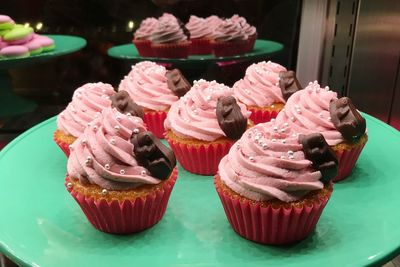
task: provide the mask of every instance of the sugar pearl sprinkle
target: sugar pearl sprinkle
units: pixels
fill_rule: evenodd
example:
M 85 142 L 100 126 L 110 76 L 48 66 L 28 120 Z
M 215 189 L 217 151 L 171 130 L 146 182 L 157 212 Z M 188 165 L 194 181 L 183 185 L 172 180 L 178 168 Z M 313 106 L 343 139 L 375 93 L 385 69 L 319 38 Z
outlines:
M 107 171 L 108 170 L 110 169 L 110 165 L 109 164 L 105 164 L 104 167 Z
M 117 132 L 118 131 L 120 130 L 120 126 L 119 125 L 115 125 L 114 128 Z
M 139 133 L 139 129 L 137 128 L 136 127 L 133 131 L 134 134 L 138 134 Z
M 142 176 L 146 176 L 147 174 L 145 170 L 142 170 L 141 173 Z
M 123 169 L 121 169 L 120 172 L 121 175 L 124 175 L 125 174 L 125 170 Z
M 116 144 L 116 140 L 113 138 L 111 138 L 110 141 L 111 144 L 114 145 Z
M 73 149 L 73 145 L 69 145 L 70 152 L 71 151 L 73 151 L 74 147 Z
M 85 146 L 87 144 L 87 140 L 86 139 L 82 139 L 81 143 L 83 143 L 81 144 Z
M 255 160 L 253 156 L 250 156 L 249 159 L 251 162 L 254 162 Z
M 72 187 L 72 183 L 70 182 L 68 183 L 67 184 L 67 188 L 71 188 Z
M 268 145 L 265 143 L 263 143 L 262 146 L 263 150 L 264 150 L 268 149 Z
M 107 189 L 103 189 L 101 193 L 103 195 L 109 194 L 108 193 Z
M 117 121 L 121 121 L 121 116 L 117 115 L 116 118 Z

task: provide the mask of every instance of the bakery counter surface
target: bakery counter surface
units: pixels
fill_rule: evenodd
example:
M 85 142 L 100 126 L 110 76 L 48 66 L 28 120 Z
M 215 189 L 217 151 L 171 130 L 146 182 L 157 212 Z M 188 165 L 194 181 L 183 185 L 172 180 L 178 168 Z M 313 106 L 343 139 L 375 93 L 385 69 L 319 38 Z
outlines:
M 151 229 L 133 235 L 123 236 L 106 234 L 96 230 L 89 224 L 81 210 L 65 189 L 66 158 L 51 138 L 56 127 L 54 118 L 47 120 L 24 133 L 7 146 L 0 154 L 0 209 L 3 215 L 0 220 L 0 251 L 21 265 L 34 266 L 106 266 L 115 265 L 188 266 L 257 266 L 360 266 L 384 264 L 400 252 L 400 236 L 398 204 L 400 200 L 398 190 L 400 183 L 397 156 L 400 150 L 400 133 L 389 126 L 366 114 L 369 140 L 351 177 L 335 185 L 333 194 L 315 230 L 307 239 L 290 246 L 264 246 L 246 240 L 234 233 L 228 222 L 215 190 L 212 176 L 199 176 L 188 173 L 179 167 L 179 177 L 173 192 L 164 218 Z

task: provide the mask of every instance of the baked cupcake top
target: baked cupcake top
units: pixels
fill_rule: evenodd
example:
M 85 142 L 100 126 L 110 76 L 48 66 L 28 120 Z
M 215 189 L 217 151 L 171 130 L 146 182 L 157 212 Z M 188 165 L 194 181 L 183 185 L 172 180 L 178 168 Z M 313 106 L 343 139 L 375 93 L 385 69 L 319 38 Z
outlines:
M 257 201 L 276 199 L 286 202 L 292 202 L 300 199 L 310 191 L 322 189 L 325 182 L 329 182 L 337 173 L 337 159 L 334 153 L 326 143 L 322 136 L 318 134 L 307 136 L 300 136 L 286 124 L 279 124 L 273 121 L 266 123 L 258 124 L 244 133 L 241 139 L 234 144 L 227 155 L 222 159 L 219 165 L 219 174 L 222 181 L 231 189 L 244 197 Z
M 60 113 L 57 118 L 57 128 L 66 134 L 78 137 L 82 134 L 88 123 L 92 121 L 104 108 L 112 106 L 110 98 L 115 92 L 112 86 L 109 84 L 99 82 L 97 83 L 87 83 L 75 90 L 71 101 L 68 105 L 65 110 Z
M 255 27 L 250 25 L 245 18 L 240 16 L 236 14 L 231 17 L 231 21 L 238 22 L 243 29 L 245 33 L 248 37 L 251 36 L 255 35 L 256 33 L 257 32 Z
M 213 35 L 214 40 L 220 42 L 224 42 L 235 41 L 246 40 L 247 36 L 243 29 L 239 23 L 240 22 L 235 22 L 230 19 L 226 19 L 214 30 Z
M 211 31 L 212 31 L 220 25 L 223 21 L 222 19 L 215 15 L 212 15 L 206 18 L 205 19 L 206 22 L 208 27 L 209 27 Z
M 174 103 L 171 107 L 164 124 L 166 129 L 170 129 L 176 135 L 182 138 L 189 139 L 194 139 L 206 141 L 214 141 L 220 138 L 225 137 L 232 138 L 231 134 L 235 132 L 241 135 L 247 127 L 247 119 L 250 114 L 246 109 L 245 105 L 236 102 L 233 96 L 233 90 L 229 87 L 214 81 L 210 81 L 201 80 L 195 81 L 189 92 L 178 101 Z M 221 114 L 224 105 L 228 106 L 225 110 L 232 111 L 231 113 Z M 229 125 L 230 118 L 232 123 L 236 122 L 240 122 L 240 127 Z M 239 131 L 245 124 L 242 132 Z M 232 129 L 227 131 L 226 127 Z M 229 114 L 233 117 L 228 118 Z M 222 117 L 226 118 L 225 121 Z
M 119 91 L 123 90 L 127 91 L 133 100 L 139 105 L 146 109 L 160 111 L 168 110 L 172 104 L 178 100 L 180 95 L 173 91 L 169 82 L 171 71 L 167 71 L 165 67 L 149 61 L 143 61 L 133 66 L 130 72 L 121 82 L 119 86 Z M 181 77 L 186 83 L 187 91 L 190 87 L 190 85 L 182 75 Z
M 177 19 L 177 18 L 172 15 L 168 14 L 168 15 L 164 14 L 163 16 L 159 18 L 158 22 L 150 38 L 153 43 L 175 43 L 185 41 L 189 38 L 188 37 L 185 32 L 184 29 Z
M 324 137 L 329 145 L 333 146 L 347 140 L 351 142 L 362 136 L 366 130 L 365 120 L 355 108 L 350 99 L 346 98 L 337 99 L 337 92 L 329 91 L 329 87 L 322 88 L 316 81 L 309 84 L 306 88 L 295 93 L 289 98 L 284 109 L 277 115 L 277 120 L 283 123 L 287 123 L 292 127 L 294 131 L 306 134 L 314 132 L 320 132 Z
M 71 151 L 67 166 L 68 174 L 71 178 L 79 179 L 81 183 L 86 183 L 95 184 L 107 190 L 125 190 L 135 188 L 142 185 L 152 185 L 157 184 L 168 177 L 175 165 L 175 159 L 171 150 L 164 146 L 159 150 L 160 141 L 147 131 L 141 118 L 122 113 L 116 108 L 111 107 L 103 110 L 101 114 L 70 147 Z M 167 165 L 159 164 L 162 172 L 156 172 L 154 162 L 156 160 L 163 163 L 167 162 Z
M 271 105 L 274 103 L 285 103 L 285 100 L 282 94 L 282 91 L 279 85 L 279 73 L 286 70 L 286 68 L 276 63 L 270 61 L 264 62 L 255 63 L 248 67 L 245 74 L 245 77 L 236 82 L 233 87 L 235 95 L 239 101 L 249 106 L 254 106 L 263 107 Z
M 192 39 L 207 38 L 211 36 L 213 31 L 211 27 L 209 26 L 204 18 L 196 17 L 198 16 L 191 15 L 189 21 L 186 25 L 186 28 L 189 30 L 191 38 Z
M 140 40 L 149 40 L 158 22 L 158 20 L 152 17 L 149 17 L 142 21 L 139 27 L 135 32 L 134 34 L 134 38 Z

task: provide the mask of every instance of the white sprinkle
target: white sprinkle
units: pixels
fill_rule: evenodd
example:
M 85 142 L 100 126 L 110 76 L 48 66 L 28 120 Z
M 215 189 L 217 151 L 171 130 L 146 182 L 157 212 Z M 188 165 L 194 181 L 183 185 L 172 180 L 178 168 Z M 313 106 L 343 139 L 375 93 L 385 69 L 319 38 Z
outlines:
M 250 156 L 249 159 L 251 162 L 254 162 L 255 160 L 253 156 Z
M 328 117 L 328 121 L 331 121 L 331 117 Z
M 274 143 L 276 142 L 276 139 L 274 139 L 270 140 Z
M 87 126 L 90 127 L 91 125 L 90 121 L 88 124 L 87 122 Z
M 206 99 L 207 102 L 211 101 L 211 96 L 207 96 Z
M 265 143 L 263 143 L 262 146 L 263 150 L 266 150 L 268 147 L 269 146 Z
M 299 114 L 301 114 L 301 110 L 299 109 L 298 109 L 295 111 Z
M 319 116 L 321 118 L 323 118 L 323 113 L 320 113 Z
M 131 116 L 131 113 L 130 114 L 129 112 L 125 114 L 129 117 Z
M 275 120 L 274 118 L 269 121 L 274 122 L 275 122 L 276 118 Z
M 117 121 L 121 121 L 121 117 L 118 115 L 117 114 L 116 119 Z
M 283 138 L 282 143 L 285 144 L 286 142 L 285 138 L 284 140 Z
M 67 187 L 70 188 L 72 187 L 72 183 L 70 181 L 68 184 L 67 182 Z
M 284 133 L 285 132 L 285 128 L 283 128 L 279 130 L 281 131 L 279 132 Z
M 123 169 L 121 169 L 120 172 L 121 175 L 124 175 L 125 174 L 125 170 Z
M 120 126 L 119 125 L 115 125 L 114 128 L 115 130 L 119 131 L 120 130 Z
M 274 132 L 278 132 L 278 127 L 276 126 L 274 126 L 273 129 Z
M 96 125 L 94 126 L 93 127 L 93 131 L 97 131 L 98 127 Z
M 289 158 L 290 159 L 294 159 L 294 156 L 293 155 L 289 155 L 288 159 Z
M 70 145 L 69 146 L 70 151 L 73 151 L 73 147 L 74 146 Z
M 260 138 L 260 136 L 256 135 L 254 139 L 256 141 L 258 141 Z
M 329 86 L 326 86 L 325 89 L 327 91 L 329 91 Z
M 293 155 L 295 153 L 291 150 L 290 149 L 287 153 L 290 155 Z
M 111 138 L 110 141 L 111 144 L 114 145 L 116 144 L 116 140 L 113 138 Z
M 103 195 L 105 195 L 109 192 L 105 189 L 103 189 L 101 193 Z
M 288 127 L 288 123 L 285 122 L 283 125 L 286 127 Z
M 104 166 L 106 170 L 109 170 L 110 169 L 110 165 L 109 164 L 105 164 L 105 166 Z
M 290 119 L 293 123 L 295 121 L 295 117 L 291 116 Z
M 271 105 L 271 108 L 275 108 L 275 106 L 273 105 Z
M 281 157 L 280 155 L 280 159 L 286 159 L 286 157 L 282 155 Z
M 86 139 L 82 139 L 81 143 L 83 144 L 81 145 L 86 145 L 87 144 L 87 140 Z
M 146 176 L 146 174 L 147 174 L 145 170 L 142 170 L 141 173 L 142 176 Z
M 294 133 L 293 132 L 292 137 L 296 137 L 295 138 L 298 136 L 296 135 L 298 134 Z

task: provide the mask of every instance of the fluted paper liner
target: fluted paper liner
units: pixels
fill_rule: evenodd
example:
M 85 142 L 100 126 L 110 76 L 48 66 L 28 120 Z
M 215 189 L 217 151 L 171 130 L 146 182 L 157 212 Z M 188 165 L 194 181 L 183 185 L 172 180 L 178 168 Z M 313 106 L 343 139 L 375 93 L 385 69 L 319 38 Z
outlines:
M 204 55 L 211 54 L 212 52 L 212 48 L 210 43 L 210 39 L 205 38 L 201 38 L 199 39 L 191 39 L 191 45 L 189 50 L 189 54 L 196 55 Z
M 213 52 L 213 54 L 217 57 L 224 57 L 238 55 L 246 53 L 246 51 L 248 44 L 247 39 L 242 41 L 223 42 L 211 41 L 211 44 Z
M 113 198 L 110 202 L 103 198 L 96 199 L 92 196 L 86 196 L 81 193 L 76 191 L 72 188 L 68 188 L 69 177 L 66 178 L 65 184 L 67 189 L 79 205 L 89 221 L 95 228 L 101 231 L 114 234 L 127 234 L 141 231 L 151 227 L 161 220 L 166 210 L 170 195 L 176 181 L 178 173 L 176 167 L 168 180 L 163 183 L 161 189 L 149 192 L 145 197 L 138 197 L 131 199 L 118 200 Z
M 247 107 L 247 108 L 251 113 L 249 119 L 253 121 L 255 125 L 261 123 L 268 122 L 272 119 L 277 117 L 278 113 L 278 112 L 273 110 L 273 111 L 257 109 L 251 108 L 252 107 Z
M 311 198 L 306 204 L 302 203 L 294 205 L 275 204 L 263 205 L 259 202 L 253 201 L 243 198 L 235 198 L 224 191 L 221 187 L 221 182 L 218 174 L 214 179 L 214 183 L 218 194 L 222 203 L 226 216 L 234 231 L 241 236 L 249 240 L 259 243 L 273 245 L 281 245 L 294 243 L 304 239 L 314 230 L 322 212 L 330 197 L 331 190 L 328 194 L 322 194 L 316 198 Z
M 155 57 L 168 58 L 187 58 L 188 56 L 191 43 L 190 41 L 183 41 L 185 42 L 158 44 L 160 43 L 154 44 L 154 42 L 151 46 Z
M 163 140 L 165 131 L 164 124 L 164 120 L 166 119 L 167 113 L 168 112 L 162 111 L 145 111 L 144 114 L 144 122 L 145 122 L 148 129 L 150 131 L 157 137 Z
M 154 55 L 151 45 L 151 41 L 149 40 L 133 40 L 133 44 L 134 44 L 140 56 L 147 57 L 153 57 Z

